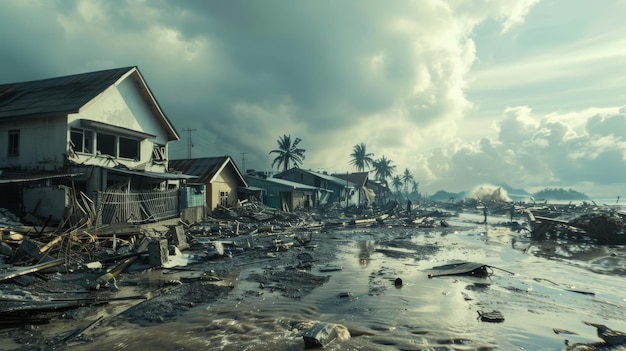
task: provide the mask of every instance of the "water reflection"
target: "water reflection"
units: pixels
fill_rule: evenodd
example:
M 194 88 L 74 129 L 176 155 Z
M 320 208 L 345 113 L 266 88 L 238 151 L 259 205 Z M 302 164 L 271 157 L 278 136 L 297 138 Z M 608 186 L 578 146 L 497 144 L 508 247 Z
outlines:
M 371 255 L 375 252 L 377 245 L 375 240 L 363 240 L 357 242 L 358 252 L 358 260 L 359 264 L 363 269 L 369 266 Z

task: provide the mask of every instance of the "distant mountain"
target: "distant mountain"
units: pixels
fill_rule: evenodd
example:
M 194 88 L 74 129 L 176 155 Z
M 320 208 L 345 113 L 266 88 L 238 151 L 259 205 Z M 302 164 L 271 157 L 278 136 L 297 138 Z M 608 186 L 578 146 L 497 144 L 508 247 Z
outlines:
M 537 192 L 532 195 L 536 200 L 589 200 L 589 198 L 586 194 L 570 189 L 566 190 L 562 188 L 546 188 Z
M 429 197 L 430 200 L 437 201 L 447 201 L 451 199 L 458 200 L 460 200 L 464 198 L 466 194 L 466 192 L 462 192 L 456 193 L 448 192 L 443 190 L 439 190 L 434 194 Z

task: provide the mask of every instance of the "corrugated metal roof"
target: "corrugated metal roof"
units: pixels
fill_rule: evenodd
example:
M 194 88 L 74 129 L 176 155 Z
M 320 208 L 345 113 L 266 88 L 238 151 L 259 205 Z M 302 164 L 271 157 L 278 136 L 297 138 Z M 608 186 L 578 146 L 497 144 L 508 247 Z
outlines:
M 367 182 L 369 173 L 367 172 L 356 172 L 352 173 L 346 174 L 336 173 L 331 175 L 334 177 L 339 178 L 345 180 L 347 175 L 347 177 L 348 181 L 360 187 L 364 186 Z
M 25 82 L 20 82 L 0 85 L 0 119 L 28 117 L 36 117 L 42 115 L 61 115 L 78 112 L 79 109 L 126 75 L 134 72 L 133 78 L 137 81 L 140 87 L 140 92 L 144 97 L 146 103 L 159 118 L 159 122 L 168 133 L 169 140 L 180 140 L 178 134 L 168 119 L 162 111 L 140 73 L 137 67 L 131 66 L 106 70 Z
M 349 181 L 347 185 L 345 179 L 338 178 L 330 175 L 302 169 L 294 167 L 288 170 L 275 175 L 274 178 L 279 178 L 291 172 L 298 172 L 307 173 L 320 178 L 337 185 L 343 187 L 348 187 L 355 188 L 357 185 Z
M 172 170 L 178 171 L 185 174 L 194 176 L 198 178 L 198 183 L 207 184 L 216 176 L 218 172 L 225 167 L 227 163 L 231 163 L 234 170 L 238 175 L 243 185 L 247 186 L 245 180 L 230 157 L 228 156 L 222 156 L 220 157 L 212 157 L 191 159 L 169 160 L 169 168 Z
M 161 180 L 172 180 L 189 179 L 194 177 L 185 174 L 173 173 L 156 172 L 135 170 L 120 168 L 102 167 L 111 172 L 128 175 L 132 175 L 144 177 Z
M 325 192 L 333 192 L 332 190 L 320 188 L 308 185 L 287 180 L 279 178 L 261 178 L 253 176 L 247 175 L 248 178 L 260 183 L 272 183 L 277 184 L 296 190 L 296 189 L 303 190 L 317 190 Z

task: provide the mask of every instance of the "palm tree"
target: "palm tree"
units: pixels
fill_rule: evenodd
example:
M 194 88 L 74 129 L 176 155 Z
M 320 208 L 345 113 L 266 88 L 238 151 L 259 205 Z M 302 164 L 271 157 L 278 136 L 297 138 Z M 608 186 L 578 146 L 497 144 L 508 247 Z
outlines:
M 394 176 L 392 179 L 392 186 L 395 188 L 397 193 L 400 193 L 400 190 L 403 185 L 403 182 L 400 176 Z
M 408 169 L 407 167 L 401 177 L 401 181 L 403 182 L 405 190 L 405 191 L 408 195 L 408 184 L 414 181 L 413 175 L 411 173 Z
M 413 181 L 412 184 L 412 192 L 414 192 L 419 200 L 420 197 L 419 194 L 419 182 Z
M 396 169 L 396 165 L 392 165 L 393 160 L 387 159 L 383 154 L 383 156 L 373 161 L 372 163 L 374 170 L 376 179 L 386 184 L 388 178 L 391 178 Z
M 353 153 L 350 155 L 352 158 L 350 162 L 353 165 L 360 171 L 363 172 L 367 168 L 371 166 L 373 162 L 372 156 L 373 158 L 374 154 L 372 153 L 367 153 L 365 143 L 362 143 L 355 145 L 353 149 Z
M 301 138 L 296 138 L 292 144 L 291 139 L 291 135 L 284 135 L 277 140 L 278 145 L 278 149 L 275 149 L 269 152 L 269 154 L 275 153 L 278 154 L 271 164 L 272 169 L 276 163 L 279 169 L 282 163 L 283 167 L 283 171 L 285 171 L 289 168 L 289 164 L 292 163 L 294 167 L 298 167 L 298 165 L 302 163 L 305 158 L 305 149 L 298 148 L 297 145 L 301 142 Z

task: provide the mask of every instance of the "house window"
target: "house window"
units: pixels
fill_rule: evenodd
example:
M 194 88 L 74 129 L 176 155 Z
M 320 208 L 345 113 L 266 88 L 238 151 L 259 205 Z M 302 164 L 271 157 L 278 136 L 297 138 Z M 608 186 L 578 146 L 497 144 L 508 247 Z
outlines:
M 154 144 L 153 151 L 153 161 L 165 161 L 166 159 L 166 155 L 165 146 L 163 145 L 158 144 Z
M 220 191 L 220 205 L 225 206 L 223 207 L 228 207 L 228 201 L 229 193 L 225 191 Z
M 93 132 L 88 130 L 78 129 L 73 128 L 71 131 L 71 141 L 75 152 L 89 153 L 93 153 Z
M 116 156 L 116 137 L 113 135 L 101 133 L 97 133 L 97 149 L 99 154 L 104 155 Z
M 123 137 L 119 137 L 119 157 L 131 159 L 139 160 L 139 140 L 133 139 Z
M 20 130 L 9 130 L 8 133 L 8 156 L 18 156 L 19 154 L 19 144 Z

